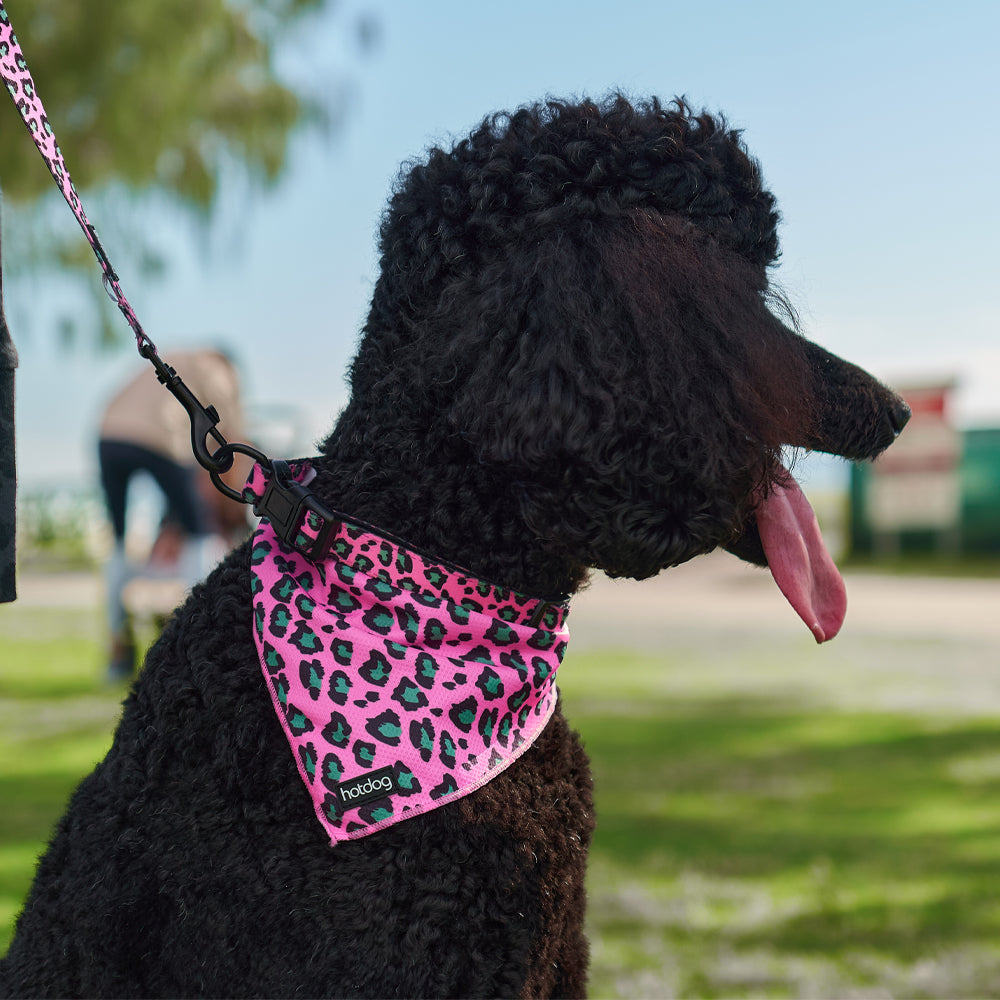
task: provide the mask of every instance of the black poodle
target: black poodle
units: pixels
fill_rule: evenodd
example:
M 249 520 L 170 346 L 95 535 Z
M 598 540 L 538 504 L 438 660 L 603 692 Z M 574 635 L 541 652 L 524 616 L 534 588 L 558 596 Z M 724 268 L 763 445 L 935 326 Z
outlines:
M 904 403 L 870 376 L 801 337 L 767 280 L 778 253 L 776 204 L 736 133 L 710 114 L 614 96 L 601 103 L 546 103 L 491 117 L 451 150 L 437 149 L 402 176 L 381 226 L 381 271 L 351 376 L 352 397 L 317 459 L 272 474 L 295 496 L 305 493 L 348 515 L 346 522 L 278 538 L 269 525 L 196 587 L 150 652 L 106 758 L 79 787 L 43 858 L 0 975 L 4 996 L 581 996 L 586 988 L 584 871 L 594 817 L 588 760 L 556 704 L 551 679 L 565 643 L 565 603 L 594 570 L 641 579 L 721 546 L 770 569 L 819 642 L 835 634 L 844 615 L 843 590 L 801 493 L 781 463 L 785 445 L 867 460 L 890 444 L 909 416 Z M 449 754 L 450 773 L 432 788 L 420 768 Z M 363 725 L 328 705 L 363 712 L 370 701 L 374 712 Z M 445 688 L 461 694 L 450 708 L 432 700 Z M 347 630 L 351 614 L 365 618 L 361 632 Z M 416 673 L 395 678 L 412 659 Z

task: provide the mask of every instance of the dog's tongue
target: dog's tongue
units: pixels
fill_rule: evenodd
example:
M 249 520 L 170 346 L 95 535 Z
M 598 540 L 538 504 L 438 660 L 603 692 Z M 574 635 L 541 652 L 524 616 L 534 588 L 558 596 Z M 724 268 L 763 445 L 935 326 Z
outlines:
M 803 492 L 789 474 L 785 486 L 775 486 L 768 497 L 761 502 L 756 511 L 758 529 L 771 572 L 780 589 L 796 612 L 810 629 L 819 643 L 832 639 L 840 629 L 846 613 L 846 589 L 842 578 L 823 541 L 815 515 Z

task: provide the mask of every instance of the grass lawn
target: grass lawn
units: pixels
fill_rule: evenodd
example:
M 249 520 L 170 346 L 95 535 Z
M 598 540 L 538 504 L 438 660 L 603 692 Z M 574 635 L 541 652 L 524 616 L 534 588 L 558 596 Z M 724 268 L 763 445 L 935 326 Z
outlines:
M 93 613 L 23 608 L 16 604 L 0 608 L 0 843 L 0 954 L 6 950 L 16 917 L 32 877 L 35 863 L 77 782 L 106 754 L 125 690 L 103 685 L 99 635 L 100 616 Z
M 822 684 L 793 686 L 776 665 L 797 655 L 794 641 L 773 641 L 703 645 L 694 639 L 675 652 L 571 651 L 560 675 L 567 713 L 582 733 L 594 765 L 598 799 L 598 828 L 591 860 L 589 920 L 595 997 L 979 997 L 1000 995 L 1000 701 L 961 712 L 930 699 L 909 698 L 903 711 L 881 696 L 868 707 L 837 694 L 839 686 L 858 685 L 858 672 L 824 673 Z M 77 780 L 105 753 L 124 691 L 102 685 L 98 622 L 93 615 L 14 607 L 0 612 L 0 954 L 5 950 L 36 859 Z M 894 655 L 889 642 L 869 656 Z M 934 652 L 947 672 L 947 648 Z
M 754 651 L 691 653 L 677 662 L 666 654 L 587 652 L 568 659 L 563 688 L 567 711 L 586 741 L 597 784 L 598 828 L 591 864 L 589 913 L 594 997 L 982 997 L 1000 994 L 1000 712 L 967 715 L 846 710 L 822 703 L 808 684 L 782 696 L 765 687 L 755 694 L 753 677 L 765 676 L 782 652 L 767 644 Z M 745 670 L 742 690 L 725 691 L 717 682 L 737 665 Z M 610 699 L 600 683 L 611 672 L 619 689 Z

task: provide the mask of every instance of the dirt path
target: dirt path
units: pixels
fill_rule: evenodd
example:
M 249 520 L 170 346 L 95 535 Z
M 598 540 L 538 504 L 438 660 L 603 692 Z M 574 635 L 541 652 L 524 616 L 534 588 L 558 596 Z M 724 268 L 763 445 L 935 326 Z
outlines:
M 755 569 L 725 553 L 716 553 L 667 571 L 649 581 L 614 581 L 598 574 L 588 590 L 574 598 L 572 621 L 575 641 L 598 642 L 602 631 L 627 634 L 629 630 L 667 632 L 675 628 L 738 629 L 743 632 L 778 632 L 795 635 L 806 629 L 784 599 L 766 570 Z M 967 579 L 889 576 L 873 573 L 849 573 L 844 575 L 848 591 L 848 614 L 841 636 L 896 636 L 906 638 L 953 638 L 996 641 L 1000 663 L 1000 579 Z
M 648 581 L 611 580 L 597 573 L 589 589 L 574 598 L 572 620 L 575 641 L 599 644 L 603 633 L 626 636 L 693 628 L 800 635 L 805 629 L 778 590 L 767 571 L 754 568 L 725 553 L 714 553 L 663 573 Z M 1000 663 L 1000 579 L 971 579 L 889 576 L 876 573 L 847 573 L 848 615 L 841 636 L 884 636 L 996 640 Z M 90 573 L 21 574 L 18 583 L 20 607 L 99 608 L 104 597 L 99 575 Z M 4 609 L 8 615 L 19 605 Z
M 847 574 L 848 616 L 838 637 L 818 646 L 778 590 L 767 571 L 756 570 L 723 553 L 706 557 L 641 583 L 596 578 L 590 589 L 574 600 L 565 688 L 572 684 L 572 657 L 597 649 L 636 650 L 652 654 L 662 666 L 646 683 L 681 699 L 694 687 L 730 698 L 766 699 L 776 704 L 788 699 L 833 709 L 914 713 L 930 716 L 997 717 L 1000 713 L 1000 580 L 896 577 L 877 574 Z

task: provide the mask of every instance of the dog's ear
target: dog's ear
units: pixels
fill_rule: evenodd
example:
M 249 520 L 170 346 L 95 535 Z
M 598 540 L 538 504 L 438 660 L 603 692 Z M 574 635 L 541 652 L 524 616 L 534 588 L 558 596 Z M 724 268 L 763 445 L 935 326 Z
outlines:
M 497 483 L 519 495 L 524 518 L 538 536 L 615 574 L 642 577 L 733 540 L 746 521 L 754 491 L 776 474 L 782 444 L 811 420 L 810 376 L 801 338 L 768 310 L 764 270 L 717 243 L 686 220 L 642 212 L 601 225 L 598 221 L 534 244 L 522 254 L 524 271 L 499 297 L 506 309 L 472 313 L 487 320 L 482 354 L 452 398 L 449 418 L 477 461 L 497 468 Z
M 602 277 L 590 247 L 565 234 L 546 241 L 536 241 L 532 255 L 511 263 L 469 307 L 482 336 L 475 338 L 479 357 L 455 359 L 455 369 L 468 373 L 452 398 L 447 414 L 452 428 L 472 450 L 476 461 L 502 466 L 515 473 L 529 474 L 535 480 L 591 451 L 595 442 L 621 425 L 620 408 L 625 399 L 620 354 L 620 316 L 610 301 L 612 290 Z

